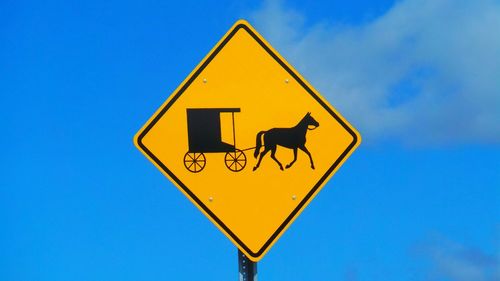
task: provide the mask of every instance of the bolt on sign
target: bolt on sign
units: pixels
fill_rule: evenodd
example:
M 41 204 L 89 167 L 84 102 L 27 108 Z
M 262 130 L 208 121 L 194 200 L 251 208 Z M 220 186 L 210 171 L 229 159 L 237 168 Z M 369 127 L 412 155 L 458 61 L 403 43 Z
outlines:
M 360 135 L 270 44 L 245 21 L 241 20 L 236 23 L 148 121 L 135 137 L 135 144 L 158 169 L 168 178 L 243 252 L 253 261 L 259 261 L 361 142 Z

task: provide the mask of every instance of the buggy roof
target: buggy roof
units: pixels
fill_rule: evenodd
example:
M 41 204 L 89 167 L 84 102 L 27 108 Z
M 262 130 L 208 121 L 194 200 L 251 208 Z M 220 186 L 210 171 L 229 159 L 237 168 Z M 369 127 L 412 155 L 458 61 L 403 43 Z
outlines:
M 241 111 L 240 108 L 188 108 L 187 111 L 189 116 L 190 112 L 194 111 L 201 112 L 199 111 L 212 112 L 216 112 L 220 113 L 225 112 L 239 112 Z

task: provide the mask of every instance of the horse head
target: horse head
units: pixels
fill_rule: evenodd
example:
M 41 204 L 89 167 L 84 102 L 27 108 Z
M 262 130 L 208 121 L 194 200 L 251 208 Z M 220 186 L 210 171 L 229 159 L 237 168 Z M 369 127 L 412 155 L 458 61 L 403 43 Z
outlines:
M 312 117 L 310 112 L 308 112 L 303 119 L 303 120 L 307 125 L 309 130 L 312 130 L 317 128 L 318 126 L 319 128 L 319 123 Z M 309 129 L 310 124 L 311 126 L 315 126 L 311 129 Z

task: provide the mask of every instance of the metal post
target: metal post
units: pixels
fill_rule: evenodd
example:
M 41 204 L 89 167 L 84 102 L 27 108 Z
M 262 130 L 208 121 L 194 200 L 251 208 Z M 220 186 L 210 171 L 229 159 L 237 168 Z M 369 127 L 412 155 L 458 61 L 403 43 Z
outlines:
M 239 250 L 238 251 L 239 273 L 239 281 L 257 281 L 257 263 L 251 261 L 244 253 Z

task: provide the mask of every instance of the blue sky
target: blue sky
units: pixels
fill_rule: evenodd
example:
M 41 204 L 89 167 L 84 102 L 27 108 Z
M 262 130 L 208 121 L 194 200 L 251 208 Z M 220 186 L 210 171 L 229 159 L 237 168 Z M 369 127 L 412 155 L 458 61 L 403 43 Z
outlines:
M 500 279 L 500 132 L 498 125 L 500 118 L 500 39 L 494 35 L 500 22 L 500 5 L 494 1 L 316 1 L 184 1 L 177 3 L 165 1 L 47 1 L 7 1 L 0 2 L 0 96 L 2 107 L 0 122 L 3 128 L 0 188 L 0 281 L 112 280 L 229 280 L 237 278 L 236 247 L 207 220 L 133 145 L 132 136 L 239 17 L 249 20 L 328 100 L 360 130 L 364 142 L 259 264 L 259 280 L 423 280 L 491 281 Z

